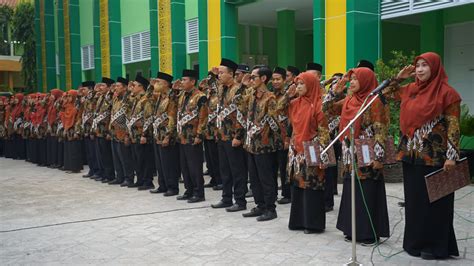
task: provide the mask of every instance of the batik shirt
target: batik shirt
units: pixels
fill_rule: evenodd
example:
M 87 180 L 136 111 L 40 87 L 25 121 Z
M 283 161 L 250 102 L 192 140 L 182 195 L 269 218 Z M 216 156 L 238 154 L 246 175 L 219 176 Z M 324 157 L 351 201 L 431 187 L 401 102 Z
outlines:
M 261 92 L 256 91 L 249 96 L 248 105 L 246 108 L 246 114 L 247 120 L 246 124 L 247 128 L 244 147 L 249 153 L 256 154 L 271 153 L 283 148 L 283 143 L 280 128 L 278 124 L 277 104 L 276 103 L 275 96 L 271 91 L 266 90 Z M 262 94 L 257 96 L 258 93 Z
M 383 163 L 385 155 L 385 144 L 387 139 L 388 131 L 389 115 L 385 107 L 381 101 L 378 98 L 361 117 L 359 136 L 353 136 L 357 139 L 374 139 L 374 144 L 373 148 L 375 156 L 375 160 Z M 336 102 L 337 98 L 331 90 L 324 98 L 323 103 L 323 111 L 329 115 L 341 115 L 344 99 Z M 350 172 L 350 166 L 352 162 L 350 150 L 350 139 L 346 137 L 342 143 L 342 160 L 345 172 Z M 360 167 L 358 173 L 361 179 L 371 178 L 372 179 L 378 179 L 382 177 L 383 173 L 381 169 L 377 170 L 370 167 Z
M 207 99 L 204 93 L 195 88 L 188 92 L 182 91 L 179 97 L 178 105 L 177 126 L 178 137 L 181 144 L 193 144 L 196 137 L 203 140 L 208 118 Z
M 91 129 L 97 137 L 107 137 L 109 134 L 110 110 L 111 112 L 112 103 L 111 94 L 107 93 L 99 96 L 96 107 Z
M 127 119 L 128 99 L 127 95 L 117 95 L 113 97 L 113 101 L 111 111 L 111 119 L 109 127 L 111 136 L 114 141 L 120 142 L 124 142 L 127 135 Z
M 238 140 L 243 140 L 245 133 L 245 119 L 243 114 L 244 110 L 243 94 L 245 87 L 235 83 L 230 87 L 222 85 L 218 86 L 218 115 L 216 119 L 218 140 L 223 141 L 232 141 L 234 138 Z
M 7 133 L 5 125 L 6 113 L 6 106 L 4 105 L 0 105 L 0 139 L 4 139 L 6 137 Z
M 401 161 L 417 165 L 433 166 L 438 167 L 443 166 L 446 160 L 458 160 L 460 155 L 459 147 L 460 137 L 460 126 L 459 122 L 460 114 L 460 103 L 455 103 L 450 105 L 438 116 L 429 121 L 419 128 L 415 130 L 413 138 L 400 132 L 400 138 L 397 155 L 397 159 Z M 400 99 L 398 80 L 394 80 L 386 90 L 389 98 L 398 101 L 402 100 Z
M 284 92 L 285 92 L 285 88 L 281 90 L 275 90 L 274 94 L 275 94 L 277 106 L 277 113 L 278 125 L 279 125 L 283 143 L 289 143 L 291 135 L 291 126 L 290 122 L 288 118 L 288 109 L 289 105 L 288 102 L 287 97 Z
M 144 91 L 135 97 L 132 102 L 130 115 L 127 122 L 128 133 L 132 143 L 140 143 L 141 136 L 147 138 L 147 143 L 151 143 L 151 132 L 153 116 L 153 109 L 152 104 Z
M 176 90 L 171 90 L 167 93 L 163 93 L 163 95 L 159 95 L 159 97 L 154 104 L 154 111 L 153 122 L 152 126 L 154 139 L 155 139 L 156 143 L 161 144 L 166 137 L 170 146 L 176 144 L 177 137 L 176 126 L 177 116 L 178 96 Z
M 206 126 L 205 137 L 206 140 L 215 140 L 217 136 L 218 129 L 217 128 L 217 119 L 218 113 L 219 99 L 217 91 L 216 91 L 212 89 L 209 89 L 205 91 L 208 101 L 208 121 Z

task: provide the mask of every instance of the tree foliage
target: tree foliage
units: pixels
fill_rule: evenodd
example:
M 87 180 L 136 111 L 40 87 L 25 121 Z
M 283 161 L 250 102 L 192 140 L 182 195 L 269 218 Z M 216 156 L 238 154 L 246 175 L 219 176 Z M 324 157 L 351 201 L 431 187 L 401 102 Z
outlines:
M 403 67 L 413 63 L 416 56 L 415 52 L 413 50 L 410 55 L 406 55 L 401 51 L 392 51 L 393 58 L 385 62 L 381 58 L 376 62 L 375 71 L 377 76 L 380 81 L 391 78 L 396 76 Z M 389 133 L 394 139 L 396 144 L 398 143 L 400 131 L 399 125 L 400 107 L 400 103 L 395 101 L 389 101 L 390 113 L 390 118 Z M 407 79 L 404 83 L 412 82 L 414 79 Z
M 24 52 L 21 58 L 22 68 L 22 74 L 27 91 L 31 92 L 36 91 L 36 51 L 35 28 L 35 12 L 34 5 L 29 2 L 20 2 L 15 9 L 12 20 L 12 35 L 15 40 L 23 43 Z

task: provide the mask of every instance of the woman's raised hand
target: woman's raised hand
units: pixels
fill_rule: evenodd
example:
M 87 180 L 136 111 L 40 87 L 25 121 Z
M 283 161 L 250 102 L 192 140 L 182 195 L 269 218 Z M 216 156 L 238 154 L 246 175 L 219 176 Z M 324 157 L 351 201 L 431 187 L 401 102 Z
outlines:
M 399 79 L 407 79 L 411 77 L 415 76 L 415 71 L 414 73 L 415 68 L 416 67 L 412 65 L 408 65 L 401 69 L 396 78 Z

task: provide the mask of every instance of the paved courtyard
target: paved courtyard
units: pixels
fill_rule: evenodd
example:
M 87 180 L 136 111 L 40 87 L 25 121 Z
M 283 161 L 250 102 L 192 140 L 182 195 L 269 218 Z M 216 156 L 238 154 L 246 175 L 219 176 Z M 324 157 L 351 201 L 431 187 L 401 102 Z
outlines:
M 278 219 L 267 222 L 256 222 L 254 218 L 243 218 L 240 213 L 228 213 L 223 210 L 210 208 L 210 204 L 219 201 L 221 192 L 206 188 L 206 202 L 190 204 L 143 191 L 104 184 L 83 178 L 82 174 L 67 174 L 61 171 L 40 167 L 21 161 L 0 158 L 0 265 L 53 265 L 74 264 L 143 265 L 147 264 L 180 265 L 235 265 L 246 264 L 271 265 L 275 264 L 294 265 L 310 264 L 319 265 L 340 265 L 347 262 L 351 255 L 351 245 L 343 240 L 342 233 L 335 228 L 340 196 L 335 196 L 335 210 L 327 214 L 327 228 L 324 233 L 311 235 L 287 230 L 290 205 L 278 205 Z M 409 256 L 403 252 L 387 259 L 371 247 L 357 246 L 358 261 L 366 265 L 371 265 L 371 254 L 374 265 L 474 265 L 474 230 L 473 221 L 474 186 L 468 186 L 456 193 L 455 212 L 455 227 L 460 254 L 460 258 L 430 262 Z M 395 227 L 392 237 L 380 246 L 380 252 L 386 256 L 401 251 L 404 224 L 403 211 L 397 204 L 403 196 L 402 184 L 386 184 L 391 227 Z M 252 208 L 254 203 L 249 203 L 247 207 Z

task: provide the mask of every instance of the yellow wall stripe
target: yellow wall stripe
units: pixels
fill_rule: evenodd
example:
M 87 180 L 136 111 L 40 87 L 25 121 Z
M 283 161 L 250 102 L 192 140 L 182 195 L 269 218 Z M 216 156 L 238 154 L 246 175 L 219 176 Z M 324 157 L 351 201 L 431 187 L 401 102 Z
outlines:
M 67 87 L 62 89 L 67 90 L 68 90 L 72 89 L 71 72 L 71 45 L 70 30 L 69 9 L 69 0 L 63 0 L 63 10 L 64 32 L 64 45 L 65 67 L 65 85 Z
M 221 8 L 220 4 L 221 0 L 208 0 L 208 16 L 207 14 L 208 22 L 208 68 L 220 65 L 221 55 L 221 15 L 220 8 Z
M 178 73 L 173 73 L 172 54 L 172 46 L 171 23 L 171 5 L 170 0 L 158 0 L 158 28 L 159 66 L 159 71 L 172 74 L 170 75 L 178 75 Z
M 109 28 L 108 5 L 108 0 L 100 0 L 100 47 L 101 51 L 102 73 L 102 77 L 110 77 L 110 43 Z
M 46 46 L 45 42 L 46 38 L 45 31 L 45 20 L 44 16 L 45 12 L 45 0 L 40 0 L 40 19 L 41 49 L 41 59 L 42 71 L 42 75 L 43 83 L 42 81 L 43 89 L 42 87 L 43 92 L 47 92 L 47 74 L 46 53 Z
M 326 77 L 329 77 L 338 72 L 344 73 L 346 70 L 346 0 L 326 0 L 325 4 L 326 10 L 325 9 L 326 14 L 325 33 L 326 31 L 325 48 L 326 53 L 325 57 Z

